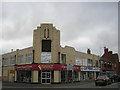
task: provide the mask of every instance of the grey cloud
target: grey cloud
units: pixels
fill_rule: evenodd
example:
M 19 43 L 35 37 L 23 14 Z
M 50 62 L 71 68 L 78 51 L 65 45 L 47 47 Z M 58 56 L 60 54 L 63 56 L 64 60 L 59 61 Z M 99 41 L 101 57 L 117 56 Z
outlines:
M 3 33 L 3 38 L 4 42 L 7 42 L 11 40 L 14 42 L 14 41 L 23 43 L 24 44 L 17 45 L 12 47 L 16 48 L 26 46 L 30 44 L 31 46 L 32 42 L 32 34 L 34 29 L 41 23 L 46 22 L 50 22 L 54 24 L 54 26 L 61 30 L 61 42 L 62 46 L 66 45 L 70 45 L 74 47 L 78 50 L 86 52 L 86 48 L 90 48 L 94 51 L 92 52 L 98 54 L 100 49 L 99 48 L 104 46 L 105 45 L 112 49 L 112 50 L 116 52 L 117 50 L 117 18 L 117 3 L 111 2 L 113 3 L 104 3 L 106 2 L 100 3 L 92 3 L 94 2 L 88 3 L 61 3 L 46 3 L 40 2 L 42 3 L 4 3 L 3 6 L 3 22 L 6 26 L 2 25 L 4 26 Z M 88 42 L 86 39 L 82 40 L 80 39 L 83 38 L 85 37 L 89 38 Z M 25 43 L 24 38 L 26 38 L 27 39 L 29 43 Z M 11 44 L 9 47 L 5 46 L 3 47 L 7 48 L 11 48 L 12 46 Z

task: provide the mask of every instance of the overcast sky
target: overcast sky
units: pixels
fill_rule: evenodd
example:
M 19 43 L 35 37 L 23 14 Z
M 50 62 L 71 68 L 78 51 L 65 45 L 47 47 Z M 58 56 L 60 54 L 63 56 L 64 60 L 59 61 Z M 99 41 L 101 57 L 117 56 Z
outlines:
M 103 53 L 103 47 L 105 46 L 107 47 L 115 53 L 119 52 L 118 51 L 118 3 L 116 2 L 83 2 L 85 3 L 79 2 L 62 2 L 44 2 L 46 3 L 40 2 L 28 2 L 24 3 L 20 2 L 16 3 L 8 3 L 8 2 L 2 4 L 2 40 L 0 39 L 2 42 L 2 51 L 0 51 L 0 54 L 9 52 L 12 49 L 17 50 L 15 49 L 20 49 L 32 46 L 33 42 L 32 40 L 33 38 L 33 30 L 37 28 L 38 25 L 39 27 L 41 23 L 53 23 L 53 24 L 56 28 L 60 30 L 61 38 L 61 45 L 64 47 L 66 45 L 74 47 L 77 51 L 86 52 L 88 47 L 89 48 L 90 48 L 93 54 L 99 55 Z

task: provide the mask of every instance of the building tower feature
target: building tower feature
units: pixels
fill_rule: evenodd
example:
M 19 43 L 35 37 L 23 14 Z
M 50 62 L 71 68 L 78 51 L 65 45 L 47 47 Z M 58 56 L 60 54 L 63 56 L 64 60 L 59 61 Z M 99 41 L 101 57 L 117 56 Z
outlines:
M 60 31 L 58 30 L 54 27 L 53 28 L 53 24 L 41 24 L 41 25 L 39 28 L 38 26 L 36 30 L 34 30 L 33 39 L 33 46 L 35 59 L 34 57 L 34 63 L 54 63 L 52 62 L 56 63 L 60 63 L 57 58 L 58 57 L 58 53 L 60 50 Z

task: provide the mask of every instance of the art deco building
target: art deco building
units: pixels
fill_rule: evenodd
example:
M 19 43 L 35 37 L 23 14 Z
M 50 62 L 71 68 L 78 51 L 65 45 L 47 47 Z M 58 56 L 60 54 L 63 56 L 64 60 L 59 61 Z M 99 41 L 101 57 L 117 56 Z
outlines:
M 60 30 L 56 29 L 53 25 L 54 24 L 41 24 L 41 26 L 38 26 L 37 29 L 34 30 L 33 35 L 33 46 L 31 47 L 26 48 L 22 49 L 18 49 L 16 50 L 2 55 L 2 59 L 3 63 L 2 68 L 3 81 L 18 82 L 38 83 L 45 84 L 49 83 L 49 84 L 53 83 L 72 82 L 89 79 L 94 79 L 98 75 L 100 71 L 100 67 L 99 62 L 100 57 L 96 55 L 92 54 L 91 53 L 89 48 L 87 52 L 87 53 L 80 52 L 75 50 L 74 48 L 69 46 L 61 47 L 60 44 Z

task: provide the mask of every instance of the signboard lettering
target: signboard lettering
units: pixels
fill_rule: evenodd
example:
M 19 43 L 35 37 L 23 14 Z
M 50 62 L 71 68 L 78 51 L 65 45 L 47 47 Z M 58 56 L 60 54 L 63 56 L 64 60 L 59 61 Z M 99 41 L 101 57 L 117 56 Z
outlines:
M 81 71 L 100 71 L 100 68 L 98 67 L 81 67 Z
M 53 64 L 35 64 L 31 65 L 24 65 L 16 66 L 15 68 L 18 70 L 73 70 L 80 71 L 80 66 L 67 65 Z M 68 68 L 68 66 L 69 66 L 69 67 Z

